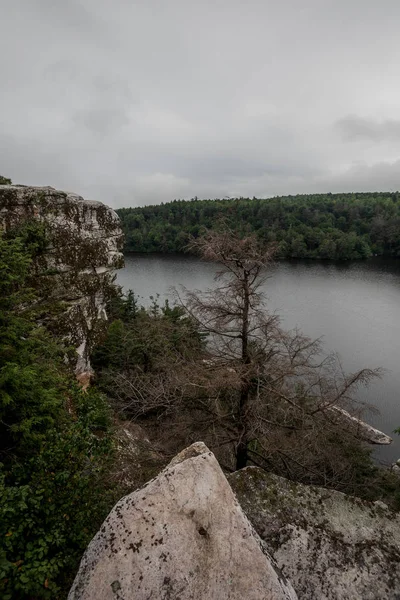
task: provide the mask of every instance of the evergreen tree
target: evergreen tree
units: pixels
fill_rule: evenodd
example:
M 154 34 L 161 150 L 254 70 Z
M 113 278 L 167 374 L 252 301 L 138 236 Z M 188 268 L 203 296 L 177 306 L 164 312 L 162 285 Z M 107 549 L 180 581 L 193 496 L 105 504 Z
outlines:
M 57 598 L 65 595 L 84 548 L 114 501 L 104 488 L 103 475 L 106 464 L 104 456 L 112 450 L 107 403 L 95 389 L 85 394 L 77 387 L 64 362 L 65 347 L 54 339 L 36 319 L 37 298 L 27 284 L 30 273 L 31 258 L 23 239 L 0 236 L 0 595 L 2 599 Z M 101 439 L 96 433 L 100 430 L 104 431 Z

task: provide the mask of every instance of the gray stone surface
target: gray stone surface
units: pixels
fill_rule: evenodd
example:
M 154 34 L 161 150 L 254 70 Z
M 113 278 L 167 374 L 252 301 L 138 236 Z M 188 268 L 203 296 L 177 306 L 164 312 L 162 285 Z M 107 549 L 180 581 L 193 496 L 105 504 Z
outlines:
M 295 599 L 296 595 L 289 584 L 277 572 L 261 541 L 244 515 L 213 454 L 201 443 L 196 443 L 179 455 L 169 466 L 143 488 L 124 498 L 116 505 L 87 549 L 69 596 L 69 600 L 146 600 L 150 599 L 159 600 L 262 600 Z
M 291 582 L 300 600 L 395 600 L 400 598 L 400 517 L 381 502 L 370 503 L 324 488 L 296 484 L 252 466 L 228 476 L 242 507 L 285 575 Z
M 122 244 L 122 234 L 117 214 L 111 209 L 100 202 L 88 201 L 75 194 L 54 189 L 50 187 L 36 187 L 12 185 L 0 185 L 0 228 L 7 230 L 33 220 L 43 224 L 46 231 L 47 246 L 44 253 L 39 255 L 33 268 L 34 274 L 33 280 L 36 288 L 43 301 L 56 300 L 63 304 L 65 311 L 61 312 L 58 321 L 59 330 L 67 336 L 77 349 L 78 357 L 76 372 L 79 379 L 83 381 L 90 376 L 91 370 L 88 356 L 91 348 L 101 330 L 106 318 L 105 309 L 105 300 L 111 288 L 115 269 L 123 265 Z

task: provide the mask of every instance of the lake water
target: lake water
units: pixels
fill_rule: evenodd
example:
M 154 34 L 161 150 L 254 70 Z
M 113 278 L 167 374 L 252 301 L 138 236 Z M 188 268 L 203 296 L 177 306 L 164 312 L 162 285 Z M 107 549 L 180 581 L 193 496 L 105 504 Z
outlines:
M 368 390 L 361 390 L 359 398 L 377 406 L 380 414 L 368 414 L 366 420 L 389 435 L 400 425 L 400 370 L 399 357 L 400 335 L 400 261 L 376 258 L 365 262 L 333 263 L 309 261 L 279 262 L 272 267 L 264 290 L 266 294 L 268 307 L 281 315 L 283 325 L 287 328 L 299 327 L 305 334 L 313 338 L 322 337 L 326 350 L 339 352 L 345 371 L 352 371 L 367 367 L 382 367 L 387 370 L 384 378 L 373 383 Z M 117 283 L 126 290 L 131 289 L 140 296 L 143 304 L 148 304 L 150 295 L 160 294 L 161 299 L 170 296 L 170 287 L 183 285 L 190 289 L 205 289 L 212 286 L 216 266 L 191 257 L 176 255 L 134 255 L 125 256 L 125 268 L 118 272 Z M 384 462 L 390 462 L 400 457 L 400 437 L 394 434 L 392 446 L 377 449 L 376 455 Z

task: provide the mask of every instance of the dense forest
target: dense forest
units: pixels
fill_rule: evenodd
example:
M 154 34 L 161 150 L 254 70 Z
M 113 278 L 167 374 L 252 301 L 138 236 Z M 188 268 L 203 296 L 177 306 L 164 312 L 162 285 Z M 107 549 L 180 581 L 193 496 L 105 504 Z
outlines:
M 373 255 L 400 256 L 400 192 L 386 193 L 371 193 L 321 194 L 288 196 L 268 199 L 247 198 L 214 200 L 178 200 L 160 205 L 118 209 L 125 235 L 125 250 L 135 252 L 184 252 L 190 237 L 197 238 L 205 228 L 212 229 L 219 226 L 221 219 L 231 228 L 241 234 L 255 232 L 259 240 L 276 243 L 278 258 L 306 258 L 340 260 L 367 258 Z

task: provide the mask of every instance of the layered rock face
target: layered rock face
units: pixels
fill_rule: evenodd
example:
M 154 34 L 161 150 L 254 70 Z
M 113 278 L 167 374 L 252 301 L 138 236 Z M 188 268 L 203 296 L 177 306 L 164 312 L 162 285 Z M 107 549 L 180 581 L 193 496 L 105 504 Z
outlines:
M 33 187 L 14 185 L 0 185 L 0 228 L 7 230 L 31 221 L 37 221 L 43 224 L 46 243 L 34 266 L 34 284 L 43 301 L 59 302 L 61 308 L 57 322 L 59 332 L 67 337 L 78 352 L 76 371 L 78 378 L 84 384 L 91 375 L 89 353 L 104 325 L 105 315 L 105 302 L 113 287 L 114 269 L 123 266 L 122 243 L 122 234 L 117 213 L 100 202 L 86 201 L 81 196 L 47 187 Z
M 116 505 L 87 549 L 69 596 L 69 600 L 147 600 L 151 598 L 159 600 L 271 600 L 296 599 L 297 595 L 276 569 L 262 542 L 243 513 L 213 454 L 201 443 L 196 443 L 176 457 L 165 470 L 141 489 L 124 498 Z
M 400 598 L 400 515 L 389 510 L 383 502 L 369 503 L 332 490 L 294 483 L 254 467 L 248 467 L 229 476 L 229 480 L 244 510 L 276 561 L 279 567 L 292 584 L 300 600 L 379 600 L 394 600 Z

